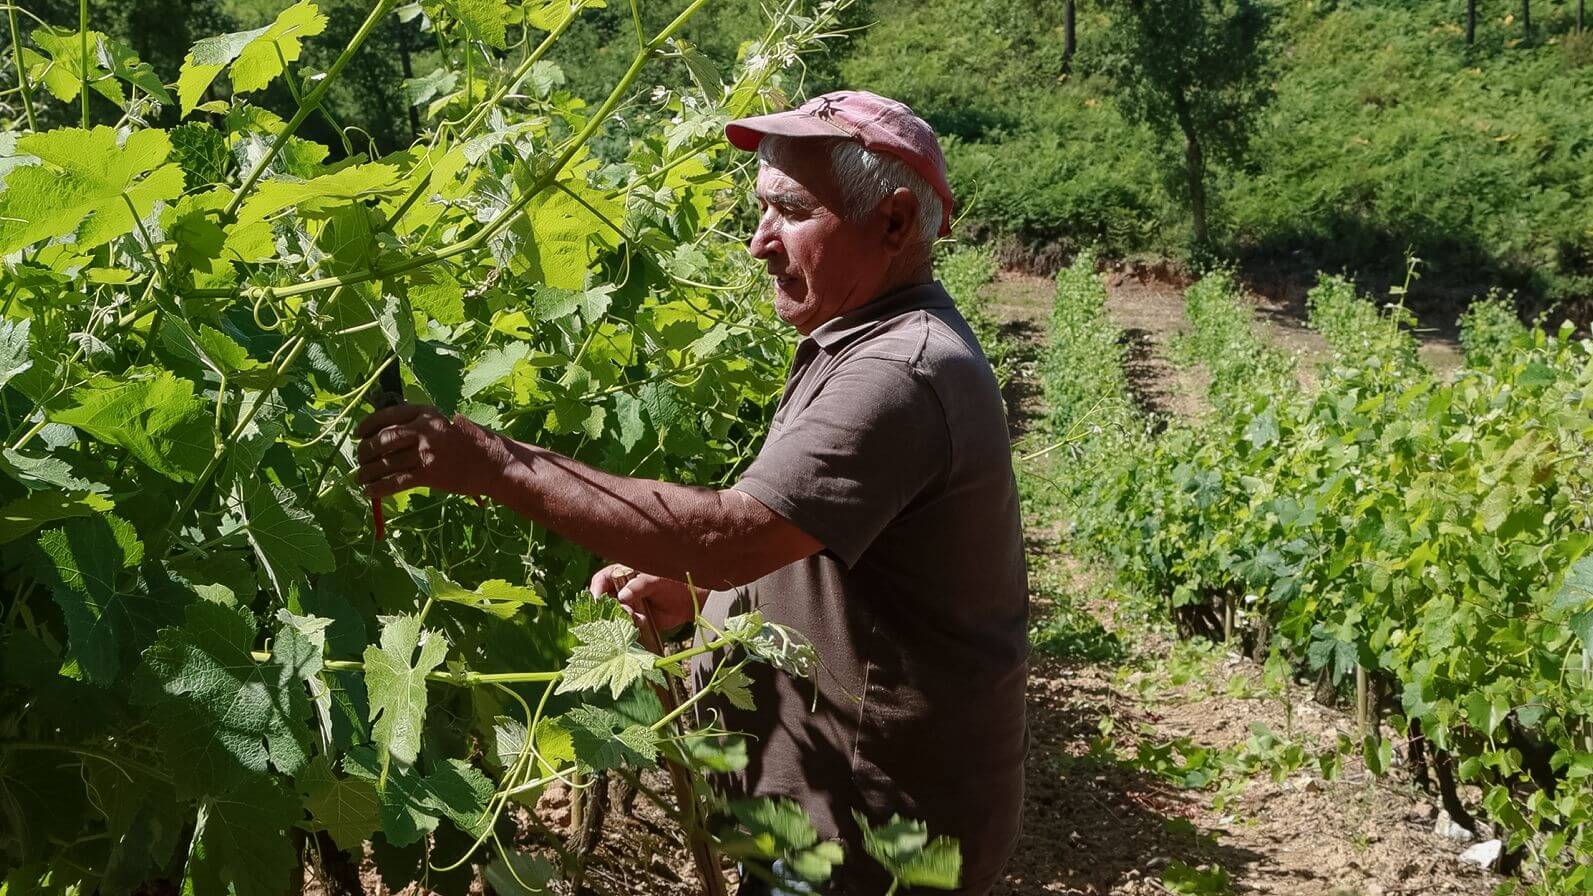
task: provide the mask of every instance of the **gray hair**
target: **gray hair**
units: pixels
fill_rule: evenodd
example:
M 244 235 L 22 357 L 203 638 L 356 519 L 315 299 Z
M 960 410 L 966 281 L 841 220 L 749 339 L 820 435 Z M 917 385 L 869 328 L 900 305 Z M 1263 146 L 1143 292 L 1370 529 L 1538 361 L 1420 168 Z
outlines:
M 942 199 L 921 175 L 895 155 L 871 151 L 853 140 L 836 139 L 830 147 L 831 171 L 837 181 L 844 205 L 843 214 L 851 221 L 862 220 L 875 210 L 879 203 L 899 188 L 906 188 L 916 197 L 918 210 L 916 247 L 924 252 L 927 260 L 938 237 L 944 210 Z M 758 153 L 761 163 L 778 165 L 795 151 L 796 138 L 770 134 L 759 140 Z

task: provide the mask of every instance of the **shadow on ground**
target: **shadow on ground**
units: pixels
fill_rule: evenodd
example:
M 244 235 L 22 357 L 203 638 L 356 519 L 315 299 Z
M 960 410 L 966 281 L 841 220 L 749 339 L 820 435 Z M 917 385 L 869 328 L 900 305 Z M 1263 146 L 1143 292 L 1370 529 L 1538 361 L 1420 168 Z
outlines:
M 1132 892 L 1136 881 L 1146 881 L 1150 891 L 1161 891 L 1162 875 L 1170 864 L 1219 866 L 1236 882 L 1244 880 L 1248 868 L 1265 858 L 1258 852 L 1221 844 L 1199 830 L 1193 820 L 1197 809 L 1185 794 L 1162 780 L 1088 747 L 1118 696 L 1089 664 L 1060 661 L 1038 655 L 1031 671 L 1029 698 L 1030 739 L 1023 829 L 1006 879 L 993 891 L 995 895 Z

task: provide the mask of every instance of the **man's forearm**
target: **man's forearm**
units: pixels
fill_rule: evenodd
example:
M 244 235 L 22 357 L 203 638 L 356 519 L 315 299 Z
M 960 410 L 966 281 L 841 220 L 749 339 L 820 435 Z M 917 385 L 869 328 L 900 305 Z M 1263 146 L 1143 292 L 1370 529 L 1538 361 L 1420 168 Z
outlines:
M 504 439 L 513 460 L 495 484 L 490 497 L 601 556 L 650 573 L 713 588 L 725 588 L 746 583 L 790 561 L 771 541 L 767 526 L 783 523 L 754 499 L 741 493 L 612 475 L 545 449 Z

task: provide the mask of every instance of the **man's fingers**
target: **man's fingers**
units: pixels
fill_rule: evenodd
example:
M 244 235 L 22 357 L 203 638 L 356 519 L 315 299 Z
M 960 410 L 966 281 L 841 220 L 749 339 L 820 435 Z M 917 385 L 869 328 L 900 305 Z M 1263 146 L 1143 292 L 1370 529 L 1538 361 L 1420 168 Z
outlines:
M 410 472 L 399 472 L 364 485 L 364 491 L 369 497 L 378 499 L 404 491 L 417 485 L 415 473 Z
M 616 593 L 615 583 L 611 574 L 612 567 L 604 567 L 594 574 L 589 585 L 589 590 L 593 597 L 600 597 L 606 594 Z
M 361 422 L 356 430 L 356 434 L 361 440 L 386 427 L 409 422 L 432 408 L 425 405 L 411 404 L 401 404 L 375 411 Z
M 376 458 L 361 465 L 357 474 L 357 479 L 361 484 L 368 485 L 393 474 L 415 470 L 422 463 L 418 447 L 412 447 Z
M 417 445 L 420 439 L 420 434 L 411 429 L 394 426 L 390 426 L 379 431 L 359 443 L 357 454 L 360 463 L 366 463 L 384 455 Z

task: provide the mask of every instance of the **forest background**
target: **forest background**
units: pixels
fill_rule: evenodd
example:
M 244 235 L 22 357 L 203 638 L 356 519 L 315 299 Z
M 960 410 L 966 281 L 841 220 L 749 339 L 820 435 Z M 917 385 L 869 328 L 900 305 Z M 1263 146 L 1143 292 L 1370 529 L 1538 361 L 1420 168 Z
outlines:
M 1124 4 L 1062 0 L 867 0 L 846 13 L 855 33 L 807 60 L 806 93 L 846 86 L 870 89 L 905 100 L 934 125 L 946 143 L 959 209 L 959 236 L 994 242 L 1005 262 L 1047 273 L 1086 245 L 1113 256 L 1227 257 L 1251 269 L 1310 280 L 1318 270 L 1348 270 L 1374 288 L 1403 279 L 1408 256 L 1422 259 L 1425 276 L 1414 297 L 1455 307 L 1493 287 L 1517 292 L 1529 312 L 1551 306 L 1585 319 L 1593 284 L 1593 38 L 1577 29 L 1577 0 L 1463 3 L 1426 0 L 1269 0 L 1254 5 L 1265 16 L 1246 77 L 1255 88 L 1237 100 L 1239 152 L 1207 155 L 1208 233 L 1203 241 L 1193 235 L 1183 144 L 1127 108 L 1133 75 L 1116 56 L 1137 50 L 1113 25 Z M 326 106 L 333 115 L 306 122 L 304 135 L 337 149 L 342 144 L 330 121 L 358 128 L 349 148 L 376 156 L 403 147 L 425 128 L 425 105 L 452 90 L 432 36 L 416 17 L 391 17 L 335 87 Z M 161 72 L 176 71 L 197 37 L 261 26 L 279 11 L 275 0 L 90 0 L 92 19 Z M 629 61 L 629 9 L 599 9 L 554 52 L 569 92 L 595 102 Z M 725 0 L 689 26 L 686 37 L 711 59 L 728 65 L 762 16 L 756 0 Z M 306 48 L 308 66 L 324 66 L 366 13 L 360 0 L 326 0 L 327 38 Z M 30 5 L 45 21 L 73 21 L 75 0 L 45 0 Z M 673 0 L 642 4 L 648 26 L 665 24 L 685 3 Z M 259 101 L 271 108 L 292 100 L 280 81 Z

